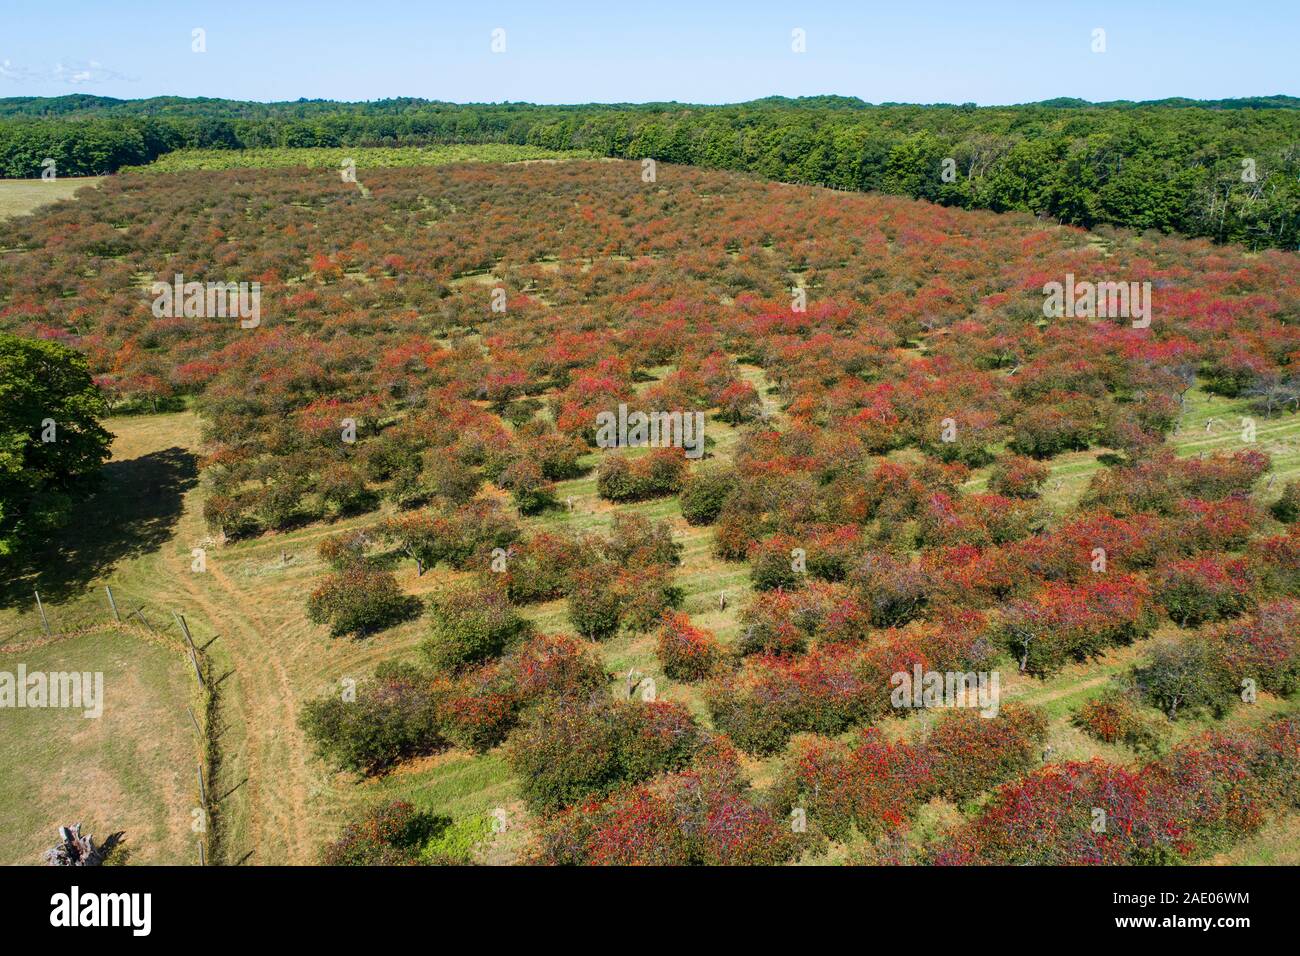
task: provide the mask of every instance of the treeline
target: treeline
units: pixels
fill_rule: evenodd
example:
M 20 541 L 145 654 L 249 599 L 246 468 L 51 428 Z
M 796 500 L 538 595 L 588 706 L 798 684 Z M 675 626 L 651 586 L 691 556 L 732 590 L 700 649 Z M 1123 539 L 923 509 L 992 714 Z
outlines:
M 1092 104 L 1066 99 L 1013 107 L 873 105 L 849 97 L 772 98 L 734 105 L 640 104 L 541 106 L 526 104 L 449 104 L 410 98 L 348 104 L 317 100 L 267 104 L 221 100 L 166 98 L 137 101 L 74 97 L 0 99 L 0 177 L 37 177 L 44 159 L 54 158 L 60 175 L 102 174 L 182 148 L 378 146 L 500 142 L 560 149 L 586 149 L 610 156 L 745 171 L 778 180 L 905 195 L 959 207 L 1026 211 L 1087 228 L 1103 223 L 1239 242 L 1255 248 L 1300 246 L 1300 101 L 1285 96 L 1238 100 Z

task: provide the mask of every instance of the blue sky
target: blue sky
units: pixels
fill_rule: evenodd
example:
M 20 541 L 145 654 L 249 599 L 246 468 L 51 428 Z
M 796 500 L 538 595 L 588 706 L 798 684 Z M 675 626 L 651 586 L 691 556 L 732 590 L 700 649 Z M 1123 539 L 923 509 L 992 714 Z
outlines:
M 464 102 L 528 101 L 545 103 L 671 100 L 706 103 L 733 102 L 769 95 L 854 94 L 868 101 L 1014 103 L 1068 95 L 1093 100 L 1300 94 L 1296 46 L 1300 33 L 1298 0 L 1131 2 L 941 2 L 724 2 L 661 0 L 529 3 L 260 0 L 141 2 L 134 0 L 6 0 L 0 12 L 0 96 L 88 93 L 133 98 L 164 94 L 266 100 L 313 98 L 362 100 L 404 95 Z M 192 29 L 205 29 L 207 53 L 192 53 Z M 806 53 L 791 52 L 793 29 L 806 30 Z M 505 29 L 505 53 L 491 52 L 492 30 Z M 1106 52 L 1092 53 L 1094 28 L 1105 29 Z

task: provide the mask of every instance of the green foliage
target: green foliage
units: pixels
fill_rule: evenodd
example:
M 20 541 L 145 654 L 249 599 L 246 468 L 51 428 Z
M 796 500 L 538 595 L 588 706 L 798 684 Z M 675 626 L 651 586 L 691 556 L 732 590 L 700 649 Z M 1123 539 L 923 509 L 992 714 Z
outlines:
M 542 469 L 539 464 L 528 459 L 520 458 L 506 468 L 499 481 L 501 486 L 511 491 L 514 502 L 522 515 L 535 515 L 553 507 L 557 504 L 554 485 L 545 479 Z
M 612 566 L 606 565 L 598 568 L 585 568 L 574 572 L 568 598 L 568 615 L 570 623 L 579 634 L 591 640 L 603 640 L 616 634 L 622 622 L 623 597 L 616 586 Z
M 1300 481 L 1293 480 L 1286 483 L 1281 496 L 1272 508 L 1273 515 L 1280 521 L 1289 524 L 1294 524 L 1300 521 Z
M 671 528 L 666 521 L 652 522 L 644 516 L 632 514 L 621 513 L 614 516 L 609 536 L 599 546 L 604 557 L 627 569 L 645 568 L 653 565 L 674 566 L 679 563 L 682 546 L 673 539 Z
M 299 518 L 302 501 L 305 491 L 305 484 L 297 476 L 282 474 L 254 494 L 252 506 L 253 512 L 265 529 L 280 530 L 288 527 Z
M 1203 102 L 1176 99 L 1146 103 L 1061 101 L 1002 107 L 872 105 L 850 98 L 773 98 L 723 106 L 633 105 L 544 106 L 519 104 L 461 106 L 410 99 L 360 103 L 329 102 L 270 104 L 165 97 L 138 101 L 64 97 L 0 100 L 0 159 L 0 176 L 35 177 L 44 158 L 55 158 L 61 175 L 98 174 L 162 158 L 151 171 L 300 165 L 336 169 L 348 157 L 364 168 L 476 161 L 509 161 L 597 154 L 745 171 L 784 181 L 890 192 L 957 206 L 1042 213 L 1085 228 L 1106 223 L 1286 249 L 1300 244 L 1300 184 L 1294 145 L 1300 113 L 1293 97 L 1265 97 Z M 1243 180 L 1240 157 L 1256 158 L 1256 180 Z
M 339 838 L 324 847 L 321 854 L 321 864 L 328 866 L 384 866 L 450 862 L 429 848 L 435 845 L 451 826 L 451 820 L 420 811 L 405 801 L 395 801 L 373 807 L 359 818 L 347 824 Z
M 418 607 L 418 600 L 403 593 L 392 573 L 361 564 L 352 564 L 327 577 L 309 596 L 306 607 L 308 619 L 317 624 L 328 624 L 332 638 L 347 635 L 363 636 L 389 627 L 411 616 Z
M 712 524 L 721 512 L 725 502 L 736 486 L 738 478 L 733 470 L 714 467 L 696 471 L 687 478 L 680 495 L 680 502 L 683 516 L 688 523 L 695 526 Z
M 681 490 L 686 474 L 686 463 L 680 451 L 670 448 L 657 449 L 646 456 L 634 459 L 619 455 L 606 456 L 597 473 L 597 491 L 601 497 L 614 502 L 640 501 L 675 494 Z
M 313 745 L 316 753 L 334 767 L 364 774 L 378 773 L 405 758 L 437 750 L 444 742 L 439 723 L 438 699 L 431 683 L 412 668 L 390 665 L 377 672 L 374 680 L 357 685 L 351 693 L 342 689 L 306 703 L 299 722 Z
M 1221 715 L 1227 710 L 1234 688 L 1219 648 L 1202 637 L 1194 636 L 1182 641 L 1164 642 L 1153 647 L 1145 663 L 1134 669 L 1133 679 L 1143 698 L 1166 713 L 1171 719 L 1205 710 Z
M 1112 687 L 1098 697 L 1085 702 L 1072 718 L 1073 724 L 1103 743 L 1121 743 L 1142 751 L 1159 751 L 1164 744 L 1165 729 L 1141 711 L 1139 695 L 1130 688 Z
M 1047 719 L 1040 711 L 1008 703 L 991 719 L 974 709 L 956 708 L 945 710 L 928 730 L 921 744 L 929 764 L 932 792 L 960 803 L 1013 778 L 1037 765 L 1041 746 L 1047 735 Z
M 356 467 L 346 463 L 335 463 L 321 471 L 317 481 L 316 490 L 320 495 L 324 504 L 331 508 L 335 514 L 343 516 L 351 515 L 372 509 L 377 502 L 377 496 L 368 489 L 364 477 Z
M 782 588 L 786 589 L 796 587 L 800 580 L 801 572 L 795 569 L 794 557 L 792 553 L 798 545 L 796 539 L 787 535 L 777 535 L 752 547 L 749 555 L 751 580 L 755 589 L 762 591 Z
M 427 865 L 465 865 L 471 863 L 475 849 L 491 837 L 493 830 L 493 818 L 488 815 L 474 815 L 455 820 L 440 818 L 440 827 L 421 849 L 419 856 L 420 862 Z
M 1242 613 L 1253 604 L 1253 583 L 1245 561 L 1237 559 L 1217 559 L 1213 556 L 1206 555 L 1193 559 L 1173 562 L 1157 568 L 1153 576 L 1156 596 L 1174 622 L 1184 627 L 1194 627 L 1206 622 L 1231 617 Z
M 111 436 L 98 422 L 105 406 L 88 370 L 86 358 L 64 345 L 0 333 L 0 559 L 12 553 L 26 543 L 67 523 L 75 503 L 91 487 L 108 455 Z
M 524 799 L 534 811 L 554 811 L 594 796 L 603 796 L 623 784 L 639 782 L 655 774 L 684 767 L 702 743 L 700 732 L 687 711 L 678 704 L 634 700 L 585 702 L 559 699 L 545 702 L 537 708 L 507 745 L 507 756 L 513 771 L 518 775 Z
M 584 557 L 581 545 L 571 537 L 540 532 L 510 553 L 505 574 L 507 593 L 512 601 L 521 604 L 553 600 L 564 596 L 570 590 L 572 573 L 582 562 Z
M 529 628 L 528 622 L 521 617 L 502 591 L 492 587 L 458 584 L 434 595 L 429 602 L 430 633 L 420 647 L 422 653 L 435 668 L 445 671 L 454 671 L 499 655 L 511 643 L 526 634 Z

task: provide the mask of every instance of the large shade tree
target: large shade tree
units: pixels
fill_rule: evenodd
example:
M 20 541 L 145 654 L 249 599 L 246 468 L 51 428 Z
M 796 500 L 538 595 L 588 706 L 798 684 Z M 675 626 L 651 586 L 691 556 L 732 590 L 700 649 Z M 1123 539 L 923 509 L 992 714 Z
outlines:
M 69 348 L 52 342 L 26 339 L 0 332 L 0 559 L 15 557 L 25 543 L 66 523 L 79 496 L 85 493 L 109 453 L 110 435 L 97 421 L 104 411 L 104 402 L 90 375 L 85 357 Z

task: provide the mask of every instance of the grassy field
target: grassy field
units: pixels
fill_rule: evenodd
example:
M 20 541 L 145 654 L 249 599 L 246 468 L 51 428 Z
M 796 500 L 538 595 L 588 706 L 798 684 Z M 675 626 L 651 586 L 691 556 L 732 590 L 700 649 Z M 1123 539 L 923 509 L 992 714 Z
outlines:
M 504 163 L 596 158 L 595 154 L 585 151 L 555 151 L 537 147 L 506 144 L 459 144 L 446 146 L 265 148 L 242 150 L 203 149 L 181 150 L 166 154 L 146 166 L 125 167 L 123 172 L 165 172 L 243 168 L 305 167 L 338 169 L 345 160 L 352 159 L 358 168 L 432 166 L 471 162 Z
M 32 672 L 98 672 L 103 674 L 102 716 L 86 718 L 80 708 L 0 709 L 0 865 L 35 864 L 57 840 L 57 827 L 78 822 L 101 843 L 119 830 L 124 836 L 111 860 L 141 864 L 197 864 L 196 836 L 191 832 L 192 811 L 200 806 L 196 776 L 200 744 L 185 707 L 196 704 L 195 679 L 178 640 L 151 639 L 142 629 L 105 627 L 65 638 L 0 649 L 0 670 L 15 674 L 20 663 Z
M 29 213 L 38 208 L 73 196 L 78 189 L 87 186 L 94 186 L 101 177 L 70 177 L 51 180 L 22 180 L 8 179 L 0 180 L 0 220 Z

